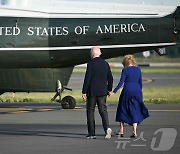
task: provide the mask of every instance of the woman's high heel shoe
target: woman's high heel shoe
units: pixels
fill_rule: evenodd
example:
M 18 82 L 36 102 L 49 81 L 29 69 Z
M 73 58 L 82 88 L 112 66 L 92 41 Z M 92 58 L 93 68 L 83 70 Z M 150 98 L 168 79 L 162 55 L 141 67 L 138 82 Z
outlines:
M 124 134 L 119 132 L 114 132 L 115 135 L 122 137 L 124 137 Z
M 136 136 L 134 133 L 129 137 L 133 138 L 137 138 L 137 134 Z

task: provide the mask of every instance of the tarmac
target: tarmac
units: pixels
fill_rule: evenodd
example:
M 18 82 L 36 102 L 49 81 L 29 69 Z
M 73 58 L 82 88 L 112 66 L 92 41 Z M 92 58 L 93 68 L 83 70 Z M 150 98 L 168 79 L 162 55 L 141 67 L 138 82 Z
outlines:
M 85 105 L 78 104 L 75 110 L 63 110 L 58 103 L 51 104 L 51 103 L 42 104 L 26 103 L 0 103 L 0 154 L 73 154 L 113 154 L 117 153 L 134 154 L 144 153 L 149 154 L 155 153 L 172 154 L 179 154 L 180 148 L 179 144 L 180 142 L 180 120 L 179 116 L 180 112 L 180 105 L 176 104 L 171 104 L 157 105 L 148 104 L 147 107 L 150 113 L 150 117 L 144 120 L 138 127 L 138 138 L 134 139 L 130 138 L 132 131 L 132 127 L 128 125 L 125 125 L 124 138 L 120 138 L 119 136 L 113 135 L 111 139 L 104 139 L 104 134 L 100 117 L 97 110 L 95 114 L 96 122 L 96 131 L 97 139 L 86 139 L 87 130 L 86 123 L 86 112 Z M 111 127 L 114 132 L 118 131 L 119 125 L 115 120 L 116 108 L 116 104 L 108 106 L 109 119 Z

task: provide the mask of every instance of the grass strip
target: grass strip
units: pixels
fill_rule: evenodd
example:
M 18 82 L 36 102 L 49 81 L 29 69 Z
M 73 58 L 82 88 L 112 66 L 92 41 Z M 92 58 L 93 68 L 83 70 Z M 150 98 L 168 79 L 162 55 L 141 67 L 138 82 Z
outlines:
M 161 68 L 160 67 L 158 68 L 146 67 L 142 67 L 141 70 L 143 74 L 180 74 L 180 68 L 176 67 L 177 68 L 172 67 L 172 68 L 167 67 L 163 68 L 165 67 Z M 84 74 L 85 74 L 86 68 L 74 68 L 73 73 Z M 111 68 L 112 73 L 115 74 L 120 74 L 122 70 L 122 68 Z
M 177 87 L 173 87 L 155 88 L 144 88 L 143 91 L 144 101 L 145 103 L 158 104 L 180 104 L 180 88 L 178 85 Z M 14 93 L 6 93 L 0 96 L 0 102 L 28 102 L 43 103 L 47 103 L 51 102 L 51 99 L 54 95 L 54 93 L 15 93 L 15 95 L 12 94 Z M 69 95 L 74 97 L 76 99 L 77 103 L 85 103 L 85 102 L 81 97 L 81 91 L 76 91 L 68 92 L 70 91 L 66 91 L 62 93 L 62 97 Z M 108 104 L 117 104 L 119 99 L 120 91 L 113 95 L 113 96 L 108 98 L 107 101 Z

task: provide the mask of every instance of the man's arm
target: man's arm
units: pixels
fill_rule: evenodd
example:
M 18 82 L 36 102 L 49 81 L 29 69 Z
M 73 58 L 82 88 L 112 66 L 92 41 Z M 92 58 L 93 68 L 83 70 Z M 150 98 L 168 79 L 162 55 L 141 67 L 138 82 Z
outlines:
M 108 65 L 108 73 L 107 77 L 108 85 L 108 92 L 111 92 L 112 91 L 113 83 L 113 78 L 111 70 L 109 66 L 109 63 Z
M 83 85 L 82 94 L 83 99 L 86 99 L 86 96 L 88 89 L 90 83 L 91 77 L 92 72 L 90 64 L 87 64 L 87 67 L 85 76 Z

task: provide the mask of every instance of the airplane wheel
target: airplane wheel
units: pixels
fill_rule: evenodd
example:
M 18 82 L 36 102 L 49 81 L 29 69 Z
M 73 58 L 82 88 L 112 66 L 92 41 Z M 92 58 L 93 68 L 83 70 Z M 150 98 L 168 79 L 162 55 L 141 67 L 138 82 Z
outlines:
M 61 101 L 61 105 L 63 109 L 74 109 L 76 105 L 76 103 L 75 99 L 71 96 L 65 96 Z

